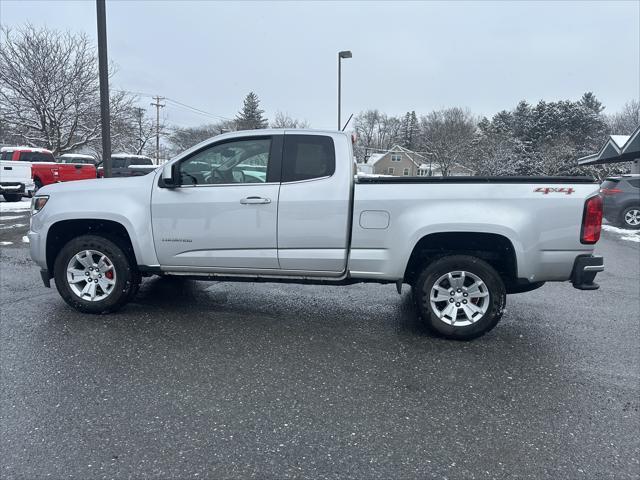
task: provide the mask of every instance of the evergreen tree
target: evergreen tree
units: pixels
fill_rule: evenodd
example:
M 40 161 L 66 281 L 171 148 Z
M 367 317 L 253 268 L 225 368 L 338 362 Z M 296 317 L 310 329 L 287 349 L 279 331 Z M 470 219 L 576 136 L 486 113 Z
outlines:
M 243 107 L 236 117 L 236 125 L 238 130 L 247 130 L 267 128 L 268 124 L 268 120 L 263 115 L 265 111 L 259 108 L 260 104 L 259 98 L 254 92 L 250 92 L 244 99 Z

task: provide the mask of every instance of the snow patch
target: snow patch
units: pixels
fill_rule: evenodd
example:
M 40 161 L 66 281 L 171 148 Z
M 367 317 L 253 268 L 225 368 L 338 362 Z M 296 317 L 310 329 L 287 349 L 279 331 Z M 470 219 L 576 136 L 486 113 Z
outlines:
M 617 234 L 622 236 L 618 237 L 622 240 L 635 242 L 640 244 L 640 231 L 636 231 L 617 227 L 610 225 L 604 225 L 603 223 L 602 228 L 605 231 Z
M 9 229 L 23 227 L 27 225 L 25 224 L 14 224 L 10 225 L 4 226 L 0 226 L 0 229 Z
M 0 245 L 4 246 L 8 245 L 12 245 L 13 243 L 14 242 L 6 241 L 0 241 Z
M 0 202 L 0 212 L 12 212 L 16 211 L 29 210 L 31 205 L 31 199 L 24 199 L 19 202 Z
M 25 243 L 30 243 L 28 236 L 26 236 L 26 235 L 22 237 L 22 242 Z

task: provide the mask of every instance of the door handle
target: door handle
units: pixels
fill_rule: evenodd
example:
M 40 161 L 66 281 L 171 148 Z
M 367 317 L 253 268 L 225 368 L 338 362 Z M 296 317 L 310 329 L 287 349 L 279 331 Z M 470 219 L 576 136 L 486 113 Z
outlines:
M 268 204 L 272 202 L 269 198 L 265 198 L 256 196 L 250 196 L 252 197 L 247 197 L 240 200 L 240 203 L 244 205 L 251 204 Z

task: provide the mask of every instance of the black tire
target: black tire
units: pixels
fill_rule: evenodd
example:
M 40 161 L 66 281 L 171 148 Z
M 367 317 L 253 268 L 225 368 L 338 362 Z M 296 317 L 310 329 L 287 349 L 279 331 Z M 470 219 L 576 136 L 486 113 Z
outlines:
M 124 249 L 111 239 L 96 235 L 84 235 L 70 240 L 61 250 L 57 256 L 54 265 L 54 276 L 56 287 L 65 302 L 80 312 L 95 314 L 114 312 L 126 304 L 136 294 L 140 281 L 140 275 L 134 262 Z M 67 281 L 67 266 L 72 257 L 85 250 L 95 250 L 107 255 L 115 270 L 115 285 L 109 295 L 102 300 L 96 301 L 85 300 L 72 291 Z
M 44 186 L 39 178 L 35 178 L 34 181 L 34 193 L 38 193 L 36 192 Z
M 632 230 L 640 229 L 640 224 L 635 225 L 631 224 L 627 221 L 627 214 L 634 211 L 636 212 L 640 211 L 640 206 L 632 206 L 628 207 L 622 211 L 618 222 L 621 227 L 627 229 L 634 229 Z
M 21 200 L 22 198 L 22 194 L 12 194 L 4 193 L 3 196 L 6 202 L 17 202 Z
M 500 276 L 493 267 L 486 262 L 476 257 L 465 255 L 453 255 L 443 257 L 426 266 L 413 286 L 413 295 L 416 306 L 417 312 L 427 328 L 433 333 L 449 339 L 464 340 L 470 340 L 481 336 L 488 332 L 495 327 L 502 317 L 506 303 L 506 292 L 504 284 Z M 432 289 L 436 281 L 450 272 L 457 272 L 460 271 L 468 272 L 478 277 L 485 285 L 489 294 L 486 312 L 478 319 L 474 319 L 472 324 L 464 326 L 456 326 L 454 320 L 452 325 L 439 317 L 436 311 L 432 308 L 430 299 Z

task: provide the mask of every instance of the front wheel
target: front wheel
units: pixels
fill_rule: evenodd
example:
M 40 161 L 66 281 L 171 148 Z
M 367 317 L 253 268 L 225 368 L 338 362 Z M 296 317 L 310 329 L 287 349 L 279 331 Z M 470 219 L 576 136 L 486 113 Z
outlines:
M 62 298 L 72 307 L 84 313 L 92 313 L 96 314 L 112 312 L 120 308 L 130 300 L 136 292 L 139 281 L 139 274 L 136 266 L 120 246 L 107 238 L 95 235 L 85 235 L 73 239 L 64 246 L 56 258 L 54 268 L 55 284 Z
M 640 229 L 640 206 L 634 206 L 626 208 L 622 213 L 621 216 L 621 223 L 624 228 L 631 229 Z
M 447 338 L 461 340 L 469 340 L 483 335 L 495 327 L 501 318 L 506 304 L 506 291 L 502 279 L 492 266 L 477 257 L 465 255 L 454 255 L 441 258 L 428 265 L 422 272 L 415 283 L 413 292 L 417 310 L 419 315 L 431 331 Z

